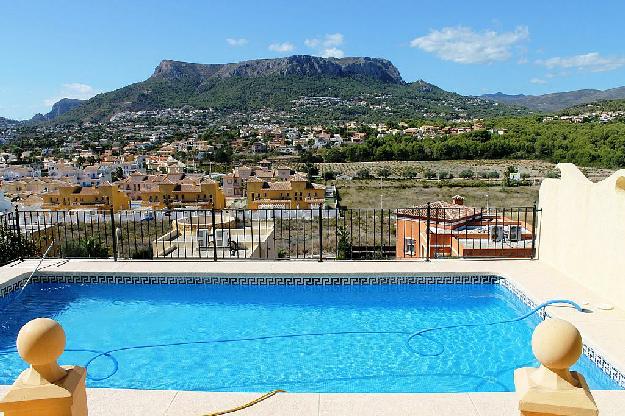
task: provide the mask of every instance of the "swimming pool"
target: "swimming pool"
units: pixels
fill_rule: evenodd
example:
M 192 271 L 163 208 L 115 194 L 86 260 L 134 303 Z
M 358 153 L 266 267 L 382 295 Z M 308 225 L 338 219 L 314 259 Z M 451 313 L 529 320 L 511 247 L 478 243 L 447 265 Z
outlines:
M 0 384 L 11 384 L 25 365 L 13 350 L 17 332 L 23 324 L 34 317 L 47 316 L 59 320 L 67 333 L 69 349 L 87 349 L 101 351 L 132 346 L 186 342 L 190 344 L 119 351 L 112 354 L 119 364 L 119 370 L 109 378 L 99 381 L 114 371 L 114 362 L 106 357 L 97 358 L 89 367 L 88 387 L 221 391 L 262 391 L 280 388 L 291 392 L 453 392 L 514 390 L 513 371 L 516 367 L 537 365 L 530 348 L 531 332 L 540 319 L 536 316 L 510 324 L 436 331 L 407 343 L 408 334 L 425 328 L 464 323 L 489 322 L 513 318 L 527 313 L 530 309 L 500 284 L 330 285 L 326 286 L 266 285 L 249 286 L 198 284 L 87 284 L 31 283 L 17 301 L 9 304 L 1 319 L 0 350 L 5 352 L 0 362 Z M 618 385 L 584 355 L 577 365 L 593 389 L 619 389 Z M 61 363 L 83 364 L 93 357 L 93 352 L 67 351 L 60 359 Z

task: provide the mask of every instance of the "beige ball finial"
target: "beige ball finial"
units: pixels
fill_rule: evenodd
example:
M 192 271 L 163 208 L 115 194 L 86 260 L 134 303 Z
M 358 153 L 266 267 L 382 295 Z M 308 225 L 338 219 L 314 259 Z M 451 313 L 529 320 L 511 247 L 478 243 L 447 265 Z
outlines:
M 569 322 L 558 319 L 546 319 L 535 328 L 532 338 L 532 350 L 537 359 L 543 366 L 553 370 L 562 370 L 567 369 L 577 362 L 582 353 L 582 338 L 577 328 Z
M 66 343 L 66 338 L 64 330 L 58 322 L 48 318 L 36 318 L 25 324 L 20 330 L 17 337 L 17 349 L 21 357 L 28 363 L 34 366 L 38 366 L 55 363 L 64 351 Z

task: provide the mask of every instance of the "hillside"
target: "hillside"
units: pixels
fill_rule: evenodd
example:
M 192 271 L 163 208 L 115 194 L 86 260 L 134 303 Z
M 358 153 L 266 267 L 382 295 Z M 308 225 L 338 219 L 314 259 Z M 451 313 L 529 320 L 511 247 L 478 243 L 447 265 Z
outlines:
M 58 122 L 77 121 L 103 121 L 120 112 L 182 107 L 187 105 L 202 109 L 213 109 L 220 116 L 241 112 L 265 111 L 270 113 L 282 113 L 285 118 L 294 121 L 369 120 L 386 120 L 396 118 L 448 118 L 524 114 L 526 110 L 505 106 L 477 97 L 467 97 L 445 91 L 424 81 L 408 83 L 403 80 L 398 70 L 390 61 L 376 58 L 324 58 L 309 56 L 292 56 L 287 58 L 254 60 L 231 64 L 198 64 L 167 60 L 162 61 L 147 80 L 111 92 L 98 95 L 58 118 Z
M 70 111 L 75 108 L 79 107 L 83 102 L 85 100 L 64 98 L 53 104 L 50 112 L 49 112 L 44 115 L 39 113 L 32 117 L 30 121 L 36 122 L 47 121 L 53 120 Z
M 494 94 L 485 94 L 480 97 L 506 104 L 520 106 L 536 111 L 549 112 L 555 112 L 563 110 L 570 107 L 593 102 L 605 100 L 625 99 L 625 87 L 619 87 L 605 90 L 587 89 L 565 92 L 560 92 L 535 96 L 533 95 L 510 95 L 499 92 Z
M 625 99 L 619 99 L 615 100 L 604 100 L 591 103 L 582 104 L 570 107 L 563 110 L 561 114 L 572 115 L 581 114 L 585 113 L 594 112 L 613 112 L 618 111 L 620 112 L 625 111 Z
M 9 119 L 2 117 L 0 117 L 0 127 L 15 125 L 19 123 L 18 121 Z

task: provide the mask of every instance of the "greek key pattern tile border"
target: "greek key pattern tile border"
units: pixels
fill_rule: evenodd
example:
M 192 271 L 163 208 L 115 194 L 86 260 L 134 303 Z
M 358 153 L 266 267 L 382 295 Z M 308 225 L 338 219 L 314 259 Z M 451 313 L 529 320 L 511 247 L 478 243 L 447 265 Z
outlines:
M 110 275 L 65 275 L 41 274 L 33 277 L 33 282 L 42 283 L 95 284 L 221 284 L 244 285 L 361 285 L 365 284 L 376 285 L 399 284 L 493 284 L 502 278 L 494 275 L 425 275 L 421 276 L 407 275 L 370 276 L 346 275 L 312 275 L 308 276 L 276 275 L 211 276 L 132 276 Z
M 5 283 L 4 285 L 0 287 L 0 298 L 1 298 L 13 292 L 21 289 L 24 284 L 25 284 L 27 279 L 26 278 L 22 278 L 22 279 L 12 282 Z
M 603 356 L 590 346 L 584 343 L 583 348 L 583 354 L 585 355 L 596 365 L 620 386 L 625 389 L 625 374 L 618 369 L 606 360 Z
M 622 372 L 610 363 L 590 345 L 584 343 L 583 348 L 583 354 L 585 355 L 597 366 L 620 386 L 625 389 L 625 373 Z M 519 300 L 532 309 L 537 307 L 538 305 L 532 300 L 520 289 L 509 280 L 503 278 L 496 282 L 504 287 L 516 296 Z M 545 308 L 540 309 L 537 313 L 543 320 L 550 317 Z
M 532 309 L 538 305 L 519 288 L 510 281 L 499 276 L 486 274 L 478 275 L 393 275 L 371 276 L 346 275 L 342 276 L 334 275 L 318 275 L 300 276 L 283 275 L 205 276 L 141 276 L 94 274 L 72 275 L 40 274 L 32 277 L 32 282 L 41 283 L 88 284 L 220 284 L 243 285 L 358 285 L 367 284 L 376 285 L 399 284 L 499 284 L 508 290 L 523 303 Z M 596 365 L 619 385 L 625 389 L 625 374 L 610 363 L 591 346 L 584 344 L 583 353 Z M 0 287 L 0 298 L 20 289 L 28 279 L 24 278 Z M 537 312 L 542 319 L 549 317 L 544 308 Z

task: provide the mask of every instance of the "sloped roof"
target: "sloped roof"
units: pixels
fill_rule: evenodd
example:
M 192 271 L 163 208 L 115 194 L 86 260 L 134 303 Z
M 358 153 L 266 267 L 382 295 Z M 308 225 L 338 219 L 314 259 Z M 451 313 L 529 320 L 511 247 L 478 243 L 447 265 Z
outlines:
M 269 189 L 274 190 L 291 190 L 292 188 L 290 183 L 288 182 L 281 181 L 279 182 L 270 182 L 269 185 Z

